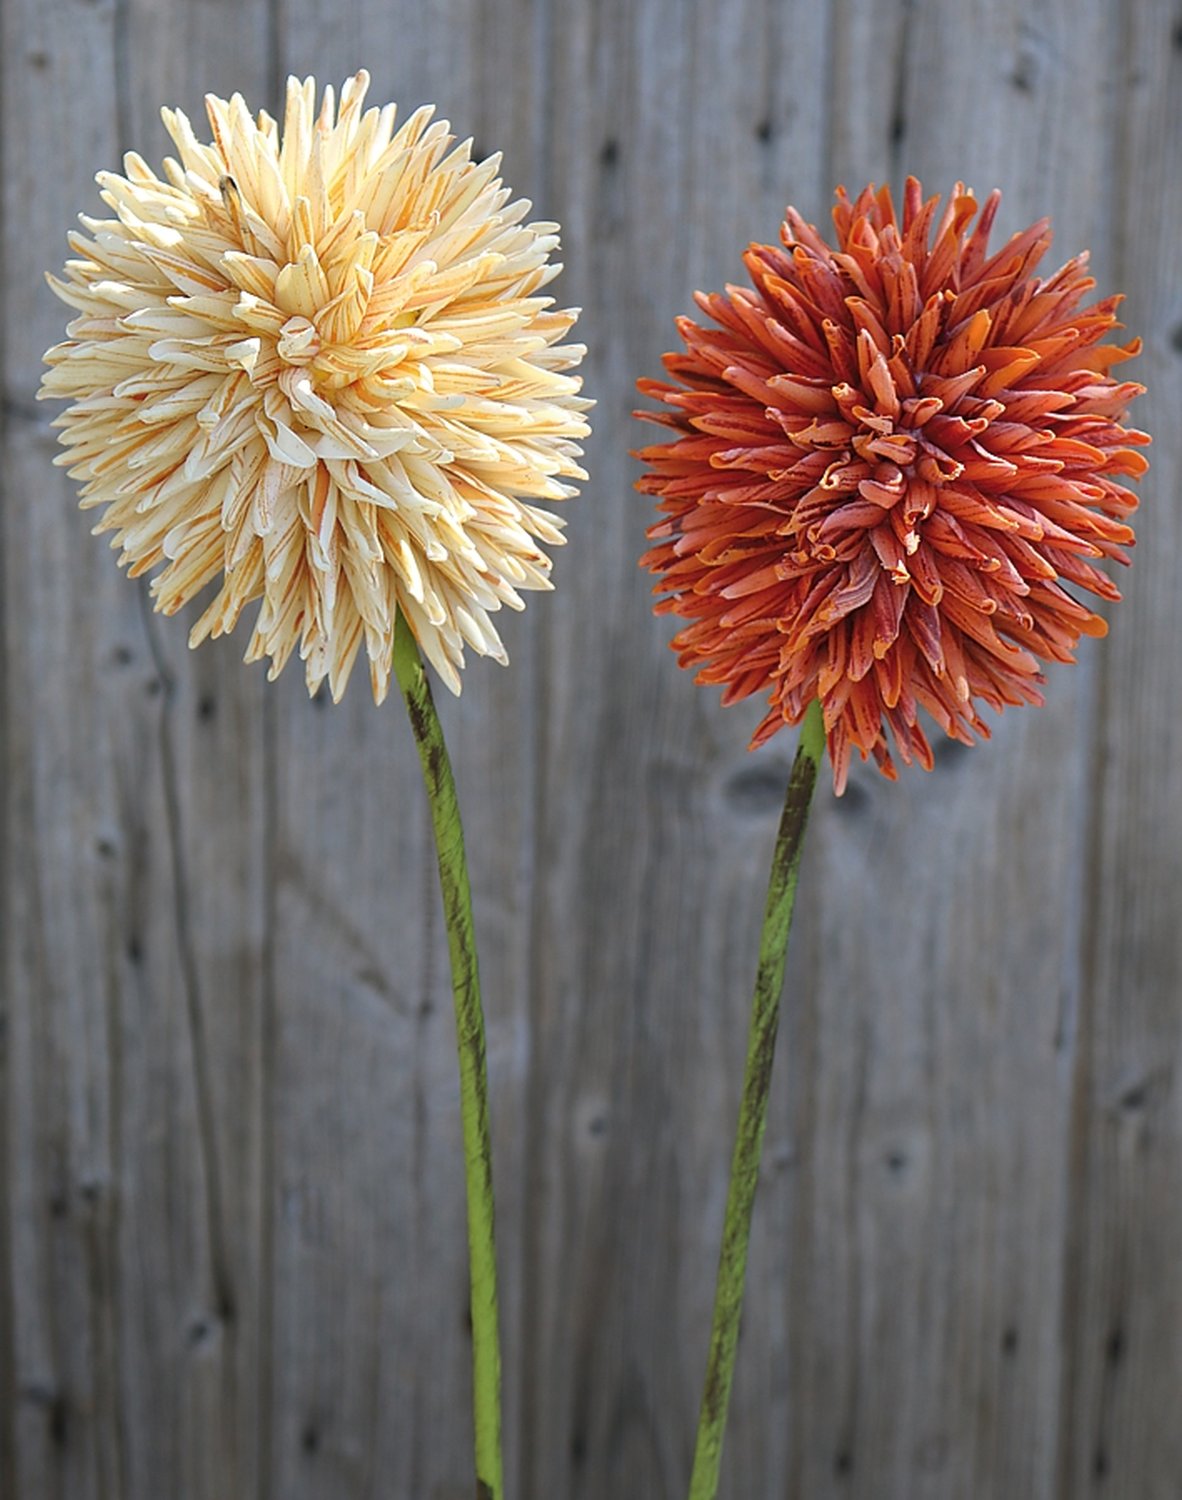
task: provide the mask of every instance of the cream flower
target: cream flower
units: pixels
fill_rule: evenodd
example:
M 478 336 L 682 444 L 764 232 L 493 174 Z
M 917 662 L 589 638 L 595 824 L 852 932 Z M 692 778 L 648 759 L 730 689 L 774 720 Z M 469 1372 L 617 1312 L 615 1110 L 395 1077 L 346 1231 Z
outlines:
M 503 604 L 523 608 L 522 590 L 549 588 L 550 561 L 538 543 L 560 544 L 559 521 L 533 504 L 573 495 L 587 406 L 571 369 L 585 351 L 561 342 L 576 318 L 537 293 L 561 270 L 547 259 L 558 242 L 556 224 L 524 222 L 529 202 L 512 201 L 497 175 L 499 156 L 477 165 L 425 106 L 394 133 L 395 107 L 362 111 L 369 77 L 362 71 L 344 85 L 338 113 L 330 87 L 317 115 L 314 80 L 289 79 L 283 130 L 265 112 L 252 119 L 241 96 L 206 99 L 214 143 L 202 145 L 182 112 L 162 112 L 181 161 L 165 160 L 163 181 L 133 152 L 124 157 L 125 176 L 101 172 L 97 180 L 115 220 L 83 217 L 63 279 L 48 278 L 56 294 L 78 311 L 65 342 L 50 351 L 41 395 L 71 402 L 58 420 L 70 475 L 83 481 L 82 505 L 105 508 L 96 531 L 111 531 L 132 576 L 161 567 L 151 586 L 158 609 L 171 614 L 216 580 L 217 591 L 191 632 L 190 645 L 232 630 L 245 604 L 262 599 L 246 660 L 269 656 L 274 679 L 298 641 L 310 692 L 326 678 L 338 700 L 364 638 L 375 699 L 387 692 L 396 612 L 403 609 L 425 654 L 456 693 L 465 645 L 504 662 L 506 654 L 489 615 Z

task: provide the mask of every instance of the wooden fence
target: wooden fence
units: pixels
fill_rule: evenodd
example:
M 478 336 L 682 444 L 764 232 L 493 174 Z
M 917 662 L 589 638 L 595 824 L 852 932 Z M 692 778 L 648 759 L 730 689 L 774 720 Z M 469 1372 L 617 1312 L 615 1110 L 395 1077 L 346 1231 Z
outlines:
M 464 1500 L 471 1495 L 463 1194 L 446 959 L 418 769 L 400 705 L 375 709 L 358 682 L 337 709 L 241 664 L 242 635 L 188 653 L 185 621 L 159 620 L 78 511 L 36 391 L 41 354 L 66 319 L 40 278 L 61 263 L 75 212 L 98 210 L 92 175 L 133 145 L 152 161 L 165 154 L 160 103 L 199 115 L 206 88 L 276 109 L 287 71 L 337 82 L 364 64 L 382 101 L 434 101 L 564 233 L 563 300 L 581 305 L 596 430 L 553 593 L 507 623 L 510 670 L 474 662 L 447 713 L 466 813 L 488 1005 L 504 1310 L 510 1493 L 519 1500 L 678 1500 L 688 1469 L 763 883 L 791 742 L 745 752 L 758 707 L 726 710 L 677 670 L 636 565 L 650 506 L 633 492 L 633 378 L 653 372 L 694 289 L 738 279 L 747 240 L 774 238 L 786 200 L 824 222 L 833 186 L 921 174 L 928 188 L 1003 186 L 1002 235 L 1049 211 L 1061 259 L 1089 245 L 1102 288 L 1126 290 L 1128 327 L 1145 338 L 1139 422 L 1157 434 L 1134 565 L 1109 638 L 1050 676 L 1048 707 L 1006 714 L 991 743 L 891 785 L 858 768 L 844 801 L 822 798 L 807 850 L 724 1481 L 729 1500 L 1177 1499 L 1182 1493 L 1182 473 L 1182 16 L 1173 0 L 483 0 L 2 0 L 2 917 L 4 1013 L 0 1129 L 0 1494 L 12 1500 Z

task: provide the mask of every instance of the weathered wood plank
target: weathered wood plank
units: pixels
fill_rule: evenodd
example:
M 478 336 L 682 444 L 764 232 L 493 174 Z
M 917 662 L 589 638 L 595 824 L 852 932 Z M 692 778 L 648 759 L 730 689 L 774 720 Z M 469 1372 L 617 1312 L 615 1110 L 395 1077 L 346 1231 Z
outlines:
M 266 1229 L 268 1174 L 268 1037 L 271 1007 L 269 869 L 271 850 L 267 713 L 261 671 L 242 668 L 242 641 L 218 643 L 212 652 L 189 653 L 185 640 L 196 609 L 171 622 L 145 613 L 145 636 L 167 691 L 160 748 L 172 846 L 176 935 L 193 1073 L 205 1192 L 210 1284 L 207 1298 L 190 1316 L 185 1328 L 187 1358 L 204 1367 L 199 1405 L 181 1421 L 179 1467 L 194 1494 L 211 1497 L 258 1487 L 265 1450 L 260 1444 L 268 1359 Z M 263 90 L 271 78 L 269 10 L 263 0 L 230 6 L 132 4 L 117 16 L 116 108 L 122 147 L 134 143 L 155 158 L 172 149 L 157 115 L 161 102 L 173 102 L 204 123 L 203 95 L 214 79 L 219 92 Z M 138 1477 L 144 1489 L 164 1491 L 176 1483 L 173 1459 Z M 149 1409 L 153 1398 L 147 1389 L 140 1399 Z M 158 1424 L 167 1431 L 167 1407 Z
M 571 259 L 592 340 L 590 384 L 601 400 L 591 496 L 572 513 L 571 544 L 580 559 L 564 581 L 563 614 L 547 642 L 542 761 L 545 818 L 539 828 L 534 1030 L 538 1069 L 530 1225 L 536 1305 L 530 1350 L 541 1379 L 525 1444 L 530 1494 L 675 1496 L 685 1490 L 706 1340 L 710 1291 L 743 1050 L 745 1013 L 775 811 L 752 828 L 750 767 L 744 747 L 755 713 L 724 714 L 678 671 L 664 644 L 671 630 L 648 613 L 648 583 L 635 570 L 650 512 L 630 488 L 636 471 L 623 454 L 644 435 L 627 421 L 637 374 L 654 372 L 695 287 L 738 278 L 746 240 L 778 228 L 786 192 L 820 195 L 827 31 L 824 12 L 738 3 L 707 9 L 677 5 L 571 7 L 553 48 L 555 114 L 550 146 Z M 784 1459 L 782 1395 L 769 1411 L 766 1388 L 783 1340 L 761 1304 L 745 1335 L 738 1411 L 754 1396 L 767 1420 L 749 1423 L 736 1447 L 740 1493 L 753 1493 Z
M 688 1471 L 765 868 L 792 745 L 745 753 L 755 708 L 726 711 L 677 671 L 635 568 L 648 506 L 631 492 L 633 378 L 653 371 L 694 288 L 738 278 L 745 240 L 773 237 L 786 198 L 823 222 L 832 186 L 919 172 L 930 189 L 1003 186 L 1002 234 L 1050 211 L 1061 256 L 1090 244 L 1102 286 L 1127 290 L 1130 328 L 1147 335 L 1145 425 L 1160 428 L 1133 570 L 1109 640 L 1050 677 L 1046 709 L 1006 715 L 992 744 L 892 786 L 858 773 L 843 804 L 823 796 L 807 854 L 724 1476 L 731 1496 L 1176 1496 L 1179 1472 L 1179 988 L 1178 596 L 1171 568 L 1180 516 L 1174 418 L 1182 388 L 1175 334 L 1182 50 L 1167 0 L 777 4 L 775 0 L 446 3 L 4 0 L 3 37 L 3 804 L 3 1046 L 0 1050 L 0 1493 L 74 1500 L 357 1500 L 373 1494 L 449 1500 L 471 1494 L 463 1198 L 446 958 L 418 772 L 399 704 L 373 709 L 359 680 L 339 708 L 307 701 L 295 665 L 271 688 L 234 639 L 186 653 L 186 621 L 157 621 L 86 528 L 31 393 L 65 315 L 39 281 L 122 145 L 163 153 L 155 106 L 239 88 L 274 110 L 287 69 L 336 82 L 364 64 L 380 101 L 434 101 L 483 150 L 504 149 L 506 180 L 564 226 L 563 302 L 582 303 L 596 431 L 553 594 L 505 624 L 511 670 L 473 662 L 459 703 L 443 703 L 466 812 L 489 1021 L 506 1349 L 508 1476 L 521 1499 L 679 1496 Z
M 1169 4 L 1121 5 L 1112 44 L 1112 150 L 1118 166 L 1112 194 L 1112 276 L 1127 291 L 1126 322 L 1147 341 L 1138 376 L 1150 389 L 1138 406 L 1140 422 L 1157 435 L 1139 523 L 1136 563 L 1098 665 L 1097 730 L 1090 750 L 1088 793 L 1094 810 L 1084 889 L 1085 950 L 1075 1074 L 1071 1190 L 1064 1226 L 1067 1278 L 1062 1320 L 1067 1361 L 1060 1428 L 1061 1460 L 1057 1498 L 1131 1494 L 1162 1500 L 1177 1494 L 1182 1473 L 1182 1434 L 1174 1417 L 1182 1379 L 1182 1092 L 1179 1086 L 1182 1001 L 1182 941 L 1178 921 L 1182 871 L 1182 666 L 1178 651 L 1182 611 L 1174 570 L 1182 535 L 1182 475 L 1176 429 L 1182 394 L 1176 249 L 1182 229 L 1182 31 Z
M 275 1166 L 279 1198 L 274 1243 L 275 1411 L 272 1481 L 286 1500 L 342 1492 L 468 1497 L 471 1487 L 467 1253 L 454 1025 L 436 873 L 418 765 L 398 694 L 375 710 L 361 673 L 340 707 L 308 703 L 298 680 L 281 685 L 277 728 Z M 538 596 L 523 617 L 503 621 L 512 668 L 472 660 L 459 703 L 435 685 L 454 755 L 477 899 L 476 920 L 486 1007 L 506 1338 L 507 1464 L 514 1474 L 518 1380 L 520 1178 L 527 1062 L 528 904 L 533 752 L 531 636 L 556 601 Z M 338 83 L 363 64 L 373 75 L 371 102 L 397 101 L 402 119 L 428 101 L 485 155 L 503 149 L 505 180 L 528 196 L 535 126 L 530 91 L 501 91 L 489 52 L 504 24 L 466 0 L 424 9 L 364 3 L 330 6 L 293 0 L 283 7 L 277 41 L 281 71 Z
M 209 1498 L 248 1493 L 257 1485 L 261 1151 L 260 1045 L 264 919 L 260 694 L 229 650 L 188 657 L 184 621 L 165 626 L 147 615 L 142 588 L 126 584 L 76 508 L 73 485 L 51 468 L 50 409 L 33 407 L 42 349 L 60 337 L 65 315 L 41 281 L 41 269 L 60 265 L 77 210 L 101 211 L 91 177 L 132 141 L 157 157 L 165 142 L 154 105 L 167 98 L 199 109 L 192 58 L 203 57 L 227 82 L 261 68 L 265 44 L 264 9 L 48 4 L 5 7 L 4 124 L 5 390 L 9 435 L 4 514 L 6 640 L 21 643 L 5 662 L 7 840 L 5 870 L 6 989 L 12 1016 L 8 1106 L 14 1327 L 12 1360 L 13 1494 L 112 1497 L 176 1493 Z
M 1049 673 L 1047 707 L 998 720 L 993 743 L 968 753 L 945 743 L 932 777 L 908 776 L 895 788 L 865 770 L 818 822 L 812 930 L 801 934 L 801 962 L 817 976 L 800 1029 L 787 1032 L 798 1175 L 788 1213 L 793 1270 L 789 1392 L 793 1483 L 802 1492 L 956 1497 L 1052 1493 L 1057 1459 L 1053 1419 L 1062 1376 L 1059 1320 L 1071 1075 L 1079 987 L 1082 853 L 1087 837 L 1086 759 L 1093 699 L 1094 653 L 1077 668 Z M 845 31 L 833 99 L 858 99 L 854 120 L 836 135 L 832 176 L 851 185 L 915 171 L 928 189 L 946 193 L 958 177 L 981 193 L 1003 186 L 998 240 L 1048 212 L 1057 226 L 1056 263 L 1087 244 L 1107 259 L 1110 158 L 1105 131 L 1109 14 L 1104 6 L 994 6 L 978 11 L 923 3 L 899 8 L 892 42 L 866 22 Z

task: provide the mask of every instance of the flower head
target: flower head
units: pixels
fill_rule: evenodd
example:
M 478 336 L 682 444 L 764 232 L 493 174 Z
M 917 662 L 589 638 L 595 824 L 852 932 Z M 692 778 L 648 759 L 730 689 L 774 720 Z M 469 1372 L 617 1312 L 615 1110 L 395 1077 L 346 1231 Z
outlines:
M 364 639 L 375 699 L 387 693 L 395 618 L 402 608 L 425 654 L 456 692 L 464 648 L 506 659 L 489 614 L 504 604 L 521 609 L 521 590 L 547 588 L 550 563 L 538 543 L 559 544 L 559 522 L 533 504 L 572 495 L 587 405 L 570 370 L 584 350 L 560 343 L 576 318 L 537 294 L 561 268 L 549 262 L 558 226 L 524 222 L 529 202 L 513 201 L 497 176 L 499 157 L 477 164 L 426 106 L 394 132 L 395 108 L 362 110 L 369 77 L 362 71 L 316 111 L 314 81 L 289 80 L 283 128 L 263 112 L 253 119 L 241 97 L 206 100 L 214 142 L 202 145 L 181 112 L 162 112 L 181 161 L 166 160 L 161 179 L 135 154 L 97 180 L 115 219 L 82 218 L 57 295 L 78 311 L 64 343 L 49 351 L 42 394 L 72 403 L 60 418 L 65 462 L 133 575 L 160 568 L 152 586 L 157 608 L 171 614 L 215 581 L 217 590 L 192 631 L 191 644 L 232 630 L 244 606 L 261 599 L 246 659 L 269 657 L 274 678 L 298 642 L 311 692 L 326 678 L 338 699 Z
M 1116 324 L 1117 296 L 1080 307 L 1093 284 L 1081 254 L 1043 281 L 1031 274 L 1052 239 L 1044 219 L 989 256 L 986 243 L 1001 195 L 991 194 L 973 228 L 978 203 L 959 183 L 943 213 L 908 179 L 900 224 L 887 189 L 836 196 L 836 250 L 789 207 L 779 246 L 751 245 L 744 259 L 753 284 L 696 298 L 715 327 L 679 320 L 685 350 L 664 357 L 670 380 L 638 383 L 671 410 L 638 414 L 673 429 L 675 438 L 637 454 L 649 467 L 637 487 L 661 498 L 644 565 L 657 575 L 658 610 L 688 620 L 672 644 L 702 682 L 724 686 L 723 703 L 766 691 L 770 706 L 751 743 L 759 744 L 820 697 L 836 788 L 843 789 L 853 748 L 895 778 L 887 730 L 901 759 L 932 768 L 931 748 L 916 718 L 922 707 L 948 736 L 970 743 L 989 734 L 978 707 L 1042 702 L 1040 662 L 1071 661 L 1080 635 L 1104 635 L 1106 622 L 1067 592 L 1066 583 L 1112 601 L 1120 594 L 1097 562 L 1127 559 L 1135 497 L 1120 479 L 1145 471 L 1144 434 L 1121 425 L 1139 387 L 1107 373 L 1139 348 L 1100 342 Z

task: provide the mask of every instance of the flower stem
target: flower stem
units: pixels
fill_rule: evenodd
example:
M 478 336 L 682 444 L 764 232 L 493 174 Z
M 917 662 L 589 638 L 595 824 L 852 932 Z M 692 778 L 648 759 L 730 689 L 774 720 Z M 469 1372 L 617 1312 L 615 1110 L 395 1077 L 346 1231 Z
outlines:
M 503 1470 L 501 1444 L 501 1372 L 485 1031 L 481 1003 L 469 881 L 457 795 L 443 734 L 415 639 L 401 610 L 396 621 L 393 656 L 394 671 L 407 707 L 423 771 L 434 832 L 446 923 L 456 1019 L 467 1201 L 473 1348 L 473 1387 L 477 1500 L 503 1500 Z
M 772 860 L 751 1016 L 743 1088 L 726 1207 L 705 1384 L 701 1405 L 689 1495 L 690 1500 L 713 1500 L 717 1492 L 722 1450 L 740 1324 L 752 1214 L 765 1129 L 787 948 L 804 835 L 825 741 L 820 703 L 814 700 L 805 714 Z

